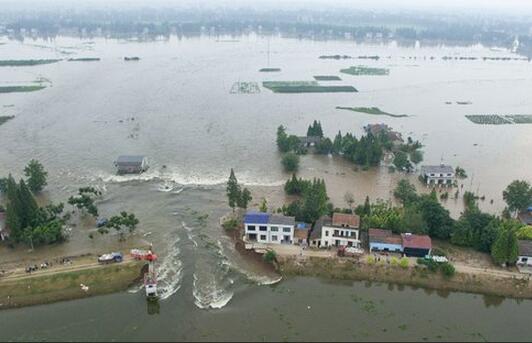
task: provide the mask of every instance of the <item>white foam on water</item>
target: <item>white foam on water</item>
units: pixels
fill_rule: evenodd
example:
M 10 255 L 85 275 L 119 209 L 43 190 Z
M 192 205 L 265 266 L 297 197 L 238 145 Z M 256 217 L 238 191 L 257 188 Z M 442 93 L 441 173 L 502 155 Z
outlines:
M 207 282 L 201 284 L 201 287 L 198 286 L 199 281 L 197 276 L 194 272 L 193 279 L 193 296 L 195 300 L 194 302 L 197 307 L 201 309 L 220 309 L 226 306 L 234 296 L 234 293 L 217 286 L 216 282 L 213 279 Z
M 192 242 L 195 247 L 198 247 L 198 244 L 196 240 L 194 238 L 197 236 L 192 233 L 195 229 L 192 227 L 187 226 L 187 225 L 183 220 L 182 222 L 182 227 L 186 230 L 187 236 L 188 239 Z
M 180 250 L 177 246 L 180 240 L 178 236 L 177 238 L 170 247 L 168 252 L 158 267 L 158 288 L 160 299 L 164 300 L 168 298 L 179 290 L 181 285 L 183 265 L 180 259 Z

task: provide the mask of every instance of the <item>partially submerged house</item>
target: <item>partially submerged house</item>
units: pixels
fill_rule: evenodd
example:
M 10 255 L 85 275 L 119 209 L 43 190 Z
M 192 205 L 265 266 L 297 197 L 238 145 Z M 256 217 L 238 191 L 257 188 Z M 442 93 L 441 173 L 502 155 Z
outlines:
M 519 240 L 518 243 L 518 254 L 517 266 L 520 267 L 532 267 L 532 241 L 526 240 Z
M 389 126 L 383 123 L 377 124 L 369 124 L 363 127 L 366 133 L 370 134 L 376 137 L 381 135 L 385 135 L 392 144 L 396 147 L 404 143 L 401 133 L 395 131 Z
M 1 213 L 0 211 L 0 241 L 4 241 L 9 239 L 10 232 L 8 226 L 7 228 L 6 219 L 6 213 L 2 211 Z
M 455 172 L 452 166 L 448 165 L 441 164 L 439 165 L 425 165 L 421 167 L 421 176 L 425 182 L 429 186 L 452 186 L 454 182 L 455 178 Z
M 302 147 L 308 148 L 311 147 L 315 147 L 321 143 L 322 137 L 318 136 L 300 136 L 298 137 L 301 148 Z
M 431 254 L 432 246 L 431 238 L 426 235 L 417 235 L 409 233 L 401 234 L 402 241 L 403 251 L 406 256 L 413 257 L 424 257 Z
M 393 234 L 391 230 L 377 229 L 369 229 L 369 248 L 370 252 L 378 251 L 387 252 L 393 252 L 402 253 L 403 251 L 402 239 L 400 235 Z
M 115 161 L 115 165 L 117 169 L 118 174 L 138 174 L 144 172 L 149 168 L 147 158 L 141 155 L 122 155 Z
M 360 218 L 358 215 L 339 213 L 334 213 L 331 222 L 324 221 L 321 228 L 321 242 L 320 247 L 349 247 L 360 248 L 359 230 L 360 222 Z
M 245 240 L 249 242 L 280 244 L 293 244 L 294 240 L 295 219 L 296 218 L 282 215 L 259 212 L 249 212 L 244 216 Z

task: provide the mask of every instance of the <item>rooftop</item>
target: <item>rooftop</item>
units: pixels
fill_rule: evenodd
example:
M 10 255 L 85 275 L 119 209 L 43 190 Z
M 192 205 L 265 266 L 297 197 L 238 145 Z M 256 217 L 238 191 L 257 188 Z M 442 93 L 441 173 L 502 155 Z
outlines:
M 375 229 L 369 229 L 369 238 L 370 242 L 378 243 L 395 244 L 401 245 L 402 244 L 402 240 L 400 236 L 398 235 L 393 234 L 391 230 Z
M 454 170 L 452 166 L 448 165 L 441 164 L 439 165 L 425 165 L 421 167 L 421 172 L 422 174 L 433 173 L 437 173 L 435 174 L 442 173 L 454 173 Z
M 298 230 L 309 230 L 311 226 L 310 224 L 302 222 L 298 222 L 297 221 L 295 229 L 296 228 Z
M 145 157 L 146 156 L 138 155 L 120 155 L 116 161 L 117 164 L 140 164 L 144 161 Z
M 335 226 L 340 226 L 345 227 L 345 226 L 353 228 L 358 228 L 360 224 L 360 217 L 357 215 L 348 214 L 340 213 L 334 213 L 332 219 L 332 225 Z
M 532 225 L 532 212 L 530 211 L 526 211 L 528 212 L 523 212 L 518 215 L 519 220 L 524 224 L 528 225 Z
M 402 242 L 404 248 L 426 249 L 430 249 L 432 248 L 431 239 L 429 236 L 425 235 L 418 235 L 410 234 L 406 233 L 408 234 L 401 234 Z
M 321 142 L 322 138 L 319 136 L 299 136 L 298 138 L 300 142 L 300 144 L 318 144 Z
M 288 225 L 294 226 L 295 224 L 295 217 L 286 216 L 282 215 L 275 214 L 271 214 L 269 218 L 269 224 Z
M 532 241 L 524 240 L 519 240 L 518 243 L 519 252 L 519 256 L 532 256 Z
M 247 212 L 244 217 L 244 223 L 249 224 L 266 224 L 269 222 L 270 214 L 261 212 Z
M 330 225 L 331 223 L 331 218 L 327 216 L 321 216 L 316 222 L 313 227 L 310 237 L 311 240 L 316 239 L 320 239 L 321 237 L 322 227 L 325 225 Z

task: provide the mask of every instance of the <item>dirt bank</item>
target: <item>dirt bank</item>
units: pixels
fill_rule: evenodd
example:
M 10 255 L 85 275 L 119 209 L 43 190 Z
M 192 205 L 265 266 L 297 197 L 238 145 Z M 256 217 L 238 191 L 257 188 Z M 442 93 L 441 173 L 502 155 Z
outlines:
M 532 299 L 532 287 L 526 275 L 512 278 L 488 274 L 471 274 L 458 271 L 452 278 L 448 279 L 439 274 L 435 274 L 420 266 L 411 267 L 404 269 L 398 266 L 369 264 L 351 259 L 309 257 L 304 259 L 283 256 L 278 258 L 280 265 L 280 271 L 283 276 L 292 276 L 296 275 L 321 277 L 348 280 L 359 280 L 400 284 L 439 290 L 464 292 L 518 298 L 525 298 Z
M 142 272 L 145 262 L 130 260 L 118 264 L 100 265 L 96 264 L 86 265 L 81 265 L 77 268 L 69 269 L 61 269 L 51 272 L 28 275 L 15 275 L 8 277 L 0 278 L 0 309 L 3 309 L 49 303 L 111 293 L 125 290 L 139 280 L 142 276 Z M 89 289 L 83 290 L 81 285 L 85 285 Z

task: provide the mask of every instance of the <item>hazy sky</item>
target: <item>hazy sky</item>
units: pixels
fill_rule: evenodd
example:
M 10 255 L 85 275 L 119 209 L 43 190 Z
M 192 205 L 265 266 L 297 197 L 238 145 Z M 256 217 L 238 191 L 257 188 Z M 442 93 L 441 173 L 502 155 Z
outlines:
M 9 5 L 13 4 L 17 7 L 33 4 L 38 7 L 50 5 L 69 7 L 82 7 L 88 5 L 94 5 L 108 7 L 148 6 L 153 7 L 165 6 L 178 7 L 182 6 L 191 7 L 243 7 L 296 9 L 301 8 L 315 9 L 337 7 L 341 8 L 366 9 L 411 9 L 420 10 L 424 9 L 441 10 L 457 10 L 461 9 L 470 11 L 475 8 L 480 11 L 511 12 L 518 14 L 532 14 L 532 0 L 15 0 L 0 0 L 0 4 Z

